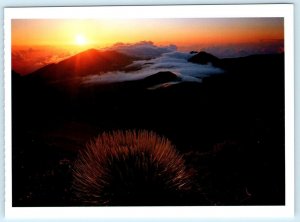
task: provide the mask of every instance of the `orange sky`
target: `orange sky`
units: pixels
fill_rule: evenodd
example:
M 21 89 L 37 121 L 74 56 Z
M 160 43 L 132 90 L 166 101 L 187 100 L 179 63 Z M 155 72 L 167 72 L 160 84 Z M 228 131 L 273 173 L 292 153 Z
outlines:
M 283 41 L 284 37 L 283 18 L 199 18 L 197 19 L 113 19 L 89 20 L 70 20 L 48 19 L 16 19 L 12 20 L 12 68 L 19 73 L 24 74 L 31 72 L 50 63 L 57 62 L 83 50 L 90 48 L 99 48 L 108 47 L 116 43 L 134 43 L 142 41 L 150 41 L 159 46 L 173 44 L 177 46 L 179 50 L 185 51 L 214 49 L 211 53 L 219 52 L 216 48 L 223 48 L 222 51 L 240 51 L 251 48 L 259 49 L 254 52 L 263 52 L 266 47 L 275 51 L 283 51 Z
M 132 43 L 144 40 L 153 42 L 157 44 L 174 44 L 178 46 L 184 46 L 202 44 L 222 44 L 249 43 L 272 40 L 282 40 L 284 37 L 283 22 L 283 18 L 227 18 L 223 19 L 211 18 L 201 18 L 197 19 L 131 19 L 91 20 L 60 20 L 56 19 L 22 20 L 12 20 L 12 46 L 23 45 L 31 46 L 34 45 L 49 45 L 53 46 L 66 45 L 72 45 L 76 46 L 76 36 L 83 36 L 88 44 L 100 47 L 104 47 L 112 44 L 118 42 Z

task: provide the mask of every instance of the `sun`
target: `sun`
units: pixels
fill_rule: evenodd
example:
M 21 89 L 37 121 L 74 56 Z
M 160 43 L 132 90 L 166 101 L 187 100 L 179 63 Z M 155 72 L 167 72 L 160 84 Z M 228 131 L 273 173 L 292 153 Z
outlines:
M 87 44 L 87 40 L 85 36 L 81 34 L 79 34 L 75 36 L 75 44 L 78 45 L 86 45 Z

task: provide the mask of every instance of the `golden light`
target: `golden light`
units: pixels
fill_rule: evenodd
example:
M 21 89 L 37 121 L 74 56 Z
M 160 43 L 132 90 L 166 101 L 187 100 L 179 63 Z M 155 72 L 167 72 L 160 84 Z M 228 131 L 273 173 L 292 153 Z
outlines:
M 85 38 L 86 37 L 80 34 L 79 34 L 77 35 L 76 35 L 75 39 L 75 43 L 78 45 L 83 45 L 87 44 L 87 39 Z

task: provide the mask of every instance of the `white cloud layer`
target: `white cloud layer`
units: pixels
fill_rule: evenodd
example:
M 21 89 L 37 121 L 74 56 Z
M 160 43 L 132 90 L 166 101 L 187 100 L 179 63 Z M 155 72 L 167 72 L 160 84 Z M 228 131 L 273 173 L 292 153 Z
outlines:
M 138 71 L 124 72 L 119 71 L 115 72 L 109 72 L 104 74 L 85 77 L 83 82 L 87 84 L 94 84 L 118 82 L 139 80 L 157 73 L 160 72 L 170 71 L 180 77 L 181 81 L 188 81 L 201 82 L 203 78 L 211 75 L 223 73 L 222 69 L 214 67 L 210 64 L 206 65 L 202 65 L 188 62 L 188 59 L 193 55 L 185 52 L 178 52 L 176 46 L 165 46 L 159 47 L 154 45 L 150 42 L 142 42 L 135 44 L 123 44 L 123 43 L 114 45 L 113 49 L 130 55 L 144 58 L 148 58 L 152 57 L 152 59 L 139 60 L 135 61 L 127 67 L 135 67 L 139 69 Z M 174 84 L 173 81 L 170 85 Z
M 133 56 L 134 56 L 145 59 L 149 59 L 157 57 L 163 54 L 164 53 L 174 51 L 178 49 L 175 45 L 161 46 L 157 46 L 152 43 L 154 42 L 148 41 L 142 41 L 140 42 L 131 44 L 121 43 L 117 43 L 110 47 L 105 49 L 115 50 L 128 55 Z

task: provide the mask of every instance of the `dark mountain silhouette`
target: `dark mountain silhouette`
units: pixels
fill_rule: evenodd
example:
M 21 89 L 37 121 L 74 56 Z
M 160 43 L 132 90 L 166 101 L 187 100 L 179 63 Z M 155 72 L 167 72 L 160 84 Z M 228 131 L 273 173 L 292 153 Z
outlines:
M 93 74 L 99 74 L 110 71 L 124 70 L 125 67 L 130 64 L 135 60 L 137 60 L 137 58 L 120 53 L 116 51 L 101 51 L 94 49 L 90 49 L 70 57 L 56 64 L 50 64 L 44 67 L 39 69 L 31 74 L 31 76 L 39 76 L 51 80 L 62 80 L 90 75 Z
M 180 81 L 178 80 L 182 79 L 175 74 L 171 72 L 167 71 L 163 72 L 159 72 L 145 78 L 140 82 L 145 85 L 147 87 L 169 82 L 176 81 Z
M 44 84 L 48 81 L 32 81 L 26 76 L 20 76 L 12 71 L 12 136 L 13 206 L 79 206 L 71 197 L 72 190 L 71 183 L 72 166 L 79 150 L 92 138 L 100 133 L 115 130 L 124 130 L 139 129 L 152 131 L 169 139 L 184 156 L 187 166 L 194 170 L 197 175 L 194 182 L 195 186 L 187 201 L 179 204 L 188 205 L 285 205 L 285 152 L 284 59 L 284 54 L 264 55 L 256 55 L 239 58 L 219 59 L 207 53 L 199 53 L 189 62 L 210 63 L 225 70 L 224 74 L 214 75 L 204 78 L 202 83 L 183 81 L 179 84 L 148 90 L 148 87 L 180 80 L 173 72 L 159 72 L 140 80 L 97 84 L 70 84 L 70 88 L 66 87 L 74 76 L 74 65 L 76 60 L 82 59 L 81 76 L 94 72 L 87 64 L 92 64 L 102 70 L 122 69 L 122 65 L 130 63 L 133 58 L 114 52 L 99 52 L 95 50 L 88 50 L 59 63 L 47 66 L 37 72 L 44 76 L 50 75 L 53 69 L 55 78 L 61 79 L 60 75 L 66 76 L 64 83 Z M 98 66 L 99 61 L 104 66 Z
M 212 64 L 216 66 L 231 72 L 248 73 L 252 75 L 253 76 L 254 75 L 263 73 L 265 75 L 259 75 L 259 78 L 269 78 L 270 76 L 274 77 L 273 73 L 274 73 L 273 67 L 275 66 L 274 62 L 278 62 L 278 64 L 276 64 L 276 67 L 279 67 L 282 72 L 285 64 L 281 62 L 284 58 L 284 53 L 280 53 L 278 54 L 259 54 L 242 57 L 234 58 L 229 58 L 219 59 L 219 61 L 214 64 Z
M 12 81 L 15 81 L 20 79 L 21 77 L 21 75 L 14 70 L 12 70 Z
M 214 56 L 213 55 L 203 51 L 202 51 L 189 58 L 188 60 L 189 62 L 196 63 L 204 65 L 210 63 L 214 64 L 213 65 L 217 64 L 220 60 L 220 59 Z M 193 53 L 195 53 L 194 50 Z

